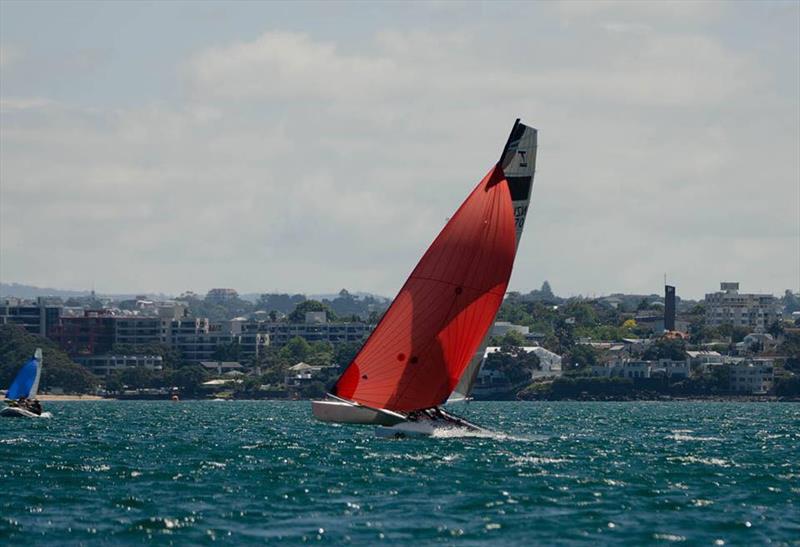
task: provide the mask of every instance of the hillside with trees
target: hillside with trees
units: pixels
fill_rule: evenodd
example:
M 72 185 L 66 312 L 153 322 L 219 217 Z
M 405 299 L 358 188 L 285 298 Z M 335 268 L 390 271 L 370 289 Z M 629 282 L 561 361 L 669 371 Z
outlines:
M 0 385 L 4 389 L 8 387 L 22 366 L 33 354 L 37 347 L 42 349 L 43 355 L 43 365 L 40 383 L 40 392 L 45 392 L 54 388 L 61 388 L 67 393 L 83 394 L 93 392 L 100 383 L 99 379 L 82 366 L 75 363 L 52 341 L 29 333 L 22 328 L 15 325 L 0 325 Z

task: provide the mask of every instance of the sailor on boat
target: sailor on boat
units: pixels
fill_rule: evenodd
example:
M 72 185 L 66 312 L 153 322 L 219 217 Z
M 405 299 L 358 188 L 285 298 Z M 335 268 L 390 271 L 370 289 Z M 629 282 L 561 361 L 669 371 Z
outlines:
M 6 393 L 6 407 L 0 411 L 0 416 L 7 417 L 37 417 L 42 416 L 43 412 L 42 406 L 36 397 L 40 380 L 42 363 L 42 350 L 37 348 L 32 358 L 23 365 Z
M 485 430 L 442 409 L 444 403 L 467 400 L 481 363 L 489 331 L 505 295 L 526 217 L 532 188 L 537 147 L 537 130 L 517 120 L 496 163 L 453 215 L 425 253 L 372 333 L 331 390 L 328 399 L 312 402 L 312 412 L 317 419 L 329 422 L 378 425 L 380 436 L 433 434 L 436 429 L 457 427 L 475 431 Z
M 8 406 L 14 408 L 18 408 L 26 410 L 40 416 L 42 413 L 42 407 L 38 399 L 31 400 L 25 397 L 20 397 L 19 399 L 7 401 Z

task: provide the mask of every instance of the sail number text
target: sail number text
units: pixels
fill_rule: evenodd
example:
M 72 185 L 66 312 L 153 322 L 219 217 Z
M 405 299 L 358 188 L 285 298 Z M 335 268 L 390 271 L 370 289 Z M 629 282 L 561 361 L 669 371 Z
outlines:
M 515 227 L 518 228 L 522 228 L 524 224 L 525 219 L 528 207 L 527 205 L 525 206 L 514 207 L 514 211 Z

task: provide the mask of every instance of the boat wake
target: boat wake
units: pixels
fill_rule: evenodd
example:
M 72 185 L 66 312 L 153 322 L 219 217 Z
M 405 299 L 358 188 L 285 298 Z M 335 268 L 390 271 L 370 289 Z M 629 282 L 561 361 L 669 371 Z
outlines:
M 483 429 L 484 430 L 474 430 L 463 427 L 453 426 L 455 427 L 442 428 L 435 430 L 430 436 L 434 438 L 448 439 L 451 438 L 481 438 L 502 441 L 506 441 L 529 442 L 538 440 L 539 439 L 520 437 L 500 432 Z
M 499 441 L 508 441 L 527 442 L 539 440 L 538 439 L 519 437 L 500 432 L 496 432 L 483 428 L 477 428 L 461 426 L 455 424 L 431 426 L 430 422 L 417 423 L 405 422 L 398 426 L 376 428 L 376 433 L 379 437 L 396 439 L 413 438 L 453 439 L 468 438 L 474 438 L 489 439 Z

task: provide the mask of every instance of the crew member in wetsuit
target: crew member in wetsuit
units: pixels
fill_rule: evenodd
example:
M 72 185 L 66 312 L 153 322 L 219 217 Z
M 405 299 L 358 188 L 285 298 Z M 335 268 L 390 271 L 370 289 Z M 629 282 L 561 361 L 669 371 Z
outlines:
M 41 405 L 37 398 L 32 401 L 30 401 L 29 406 L 29 410 L 35 414 L 40 415 L 41 415 L 43 410 Z

